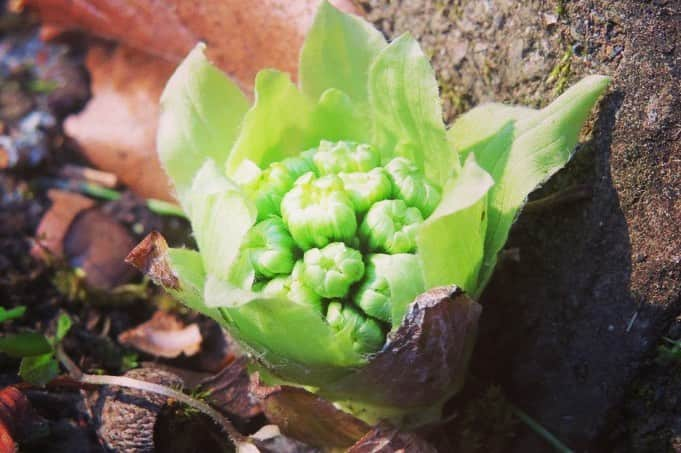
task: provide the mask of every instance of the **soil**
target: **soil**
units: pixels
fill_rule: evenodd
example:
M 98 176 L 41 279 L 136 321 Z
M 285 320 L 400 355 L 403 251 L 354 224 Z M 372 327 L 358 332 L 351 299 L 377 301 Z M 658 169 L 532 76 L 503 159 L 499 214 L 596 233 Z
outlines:
M 503 260 L 482 300 L 484 307 L 480 334 L 470 378 L 462 394 L 450 404 L 453 421 L 426 435 L 443 451 L 528 452 L 552 451 L 548 445 L 515 418 L 509 402 L 524 411 L 576 451 L 681 451 L 681 365 L 678 359 L 662 360 L 658 350 L 665 338 L 681 339 L 681 102 L 681 8 L 675 0 L 653 2 L 589 0 L 558 1 L 358 0 L 372 22 L 391 38 L 409 30 L 432 57 L 441 85 L 447 120 L 479 103 L 491 100 L 541 106 L 586 74 L 609 74 L 615 82 L 586 129 L 579 152 L 570 164 L 530 198 L 535 199 L 578 185 L 591 186 L 591 198 L 522 214 L 512 232 L 508 246 L 519 259 Z M 61 128 L 64 116 L 81 108 L 90 94 L 78 38 L 50 44 L 39 43 L 35 24 L 5 13 L 0 18 L 0 122 L 3 135 L 18 128 L 27 115 L 38 111 L 43 125 L 32 129 L 13 167 L 0 173 L 0 300 L 3 306 L 31 305 L 31 317 L 3 325 L 3 329 L 48 329 L 61 311 L 67 311 L 76 323 L 64 347 L 82 368 L 117 374 L 141 358 L 114 341 L 119 333 L 149 318 L 157 305 L 170 303 L 152 290 L 123 302 L 99 295 L 96 303 L 85 302 L 65 286 L 63 268 L 42 265 L 30 257 L 31 239 L 49 203 L 43 183 L 65 163 L 85 163 Z M 35 391 L 28 393 L 32 403 L 49 422 L 49 435 L 24 443 L 23 451 L 101 451 L 79 395 Z M 116 218 L 137 239 L 163 223 L 129 193 L 119 202 L 102 203 L 100 211 Z M 15 382 L 18 362 L 0 355 L 0 386 Z M 55 90 L 40 86 L 43 80 L 64 80 Z M 189 369 L 201 369 L 199 359 L 182 364 Z
M 678 364 L 653 365 L 662 335 L 679 338 L 679 328 L 668 330 L 681 311 L 681 114 L 681 4 L 673 1 L 510 1 L 367 0 L 359 2 L 376 25 L 391 37 L 410 31 L 432 56 L 445 100 L 446 117 L 451 118 L 479 103 L 492 100 L 541 106 L 584 75 L 600 73 L 612 76 L 614 83 L 587 129 L 582 146 L 573 161 L 532 199 L 579 184 L 590 184 L 593 194 L 589 200 L 522 215 L 513 229 L 508 245 L 519 253 L 519 261 L 502 263 L 483 298 L 484 310 L 473 372 L 478 379 L 500 384 L 507 398 L 577 451 L 679 451 L 681 404 L 673 392 L 679 389 Z M 515 436 L 502 450 L 522 452 L 547 450 L 548 446 L 526 429 L 516 425 Z

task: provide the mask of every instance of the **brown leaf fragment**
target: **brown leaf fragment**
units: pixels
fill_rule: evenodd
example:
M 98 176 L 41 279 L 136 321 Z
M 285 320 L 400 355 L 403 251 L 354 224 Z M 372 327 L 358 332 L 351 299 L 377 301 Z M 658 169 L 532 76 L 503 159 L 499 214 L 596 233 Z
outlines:
M 260 384 L 258 376 L 254 376 L 251 387 L 251 392 L 262 400 L 263 411 L 270 422 L 279 426 L 282 432 L 287 435 L 313 446 L 333 448 L 346 448 L 352 445 L 369 431 L 369 425 L 353 416 L 338 409 L 330 402 L 304 389 L 290 386 L 264 386 Z
M 45 23 L 63 28 L 79 28 L 101 37 L 121 42 L 131 47 L 174 63 L 178 63 L 199 40 L 207 43 L 210 56 L 218 66 L 237 80 L 245 87 L 251 87 L 257 71 L 265 67 L 274 68 L 296 74 L 298 54 L 306 32 L 312 22 L 319 0 L 263 0 L 247 2 L 240 0 L 172 0 L 168 1 L 148 0 L 15 0 L 14 9 L 31 8 L 37 10 Z M 357 9 L 351 0 L 333 0 L 334 5 L 346 11 L 357 13 Z
M 64 252 L 63 243 L 69 229 L 73 221 L 79 213 L 94 206 L 95 202 L 91 199 L 81 195 L 55 189 L 48 190 L 48 198 L 52 201 L 52 205 L 43 216 L 39 224 L 35 235 L 36 239 L 36 243 L 31 252 L 33 256 L 39 259 L 48 259 L 50 254 L 58 257 L 62 257 Z
M 66 132 L 76 139 L 84 155 L 97 167 L 118 176 L 121 181 L 142 197 L 173 201 L 169 181 L 162 169 L 156 154 L 155 136 L 159 112 L 159 101 L 163 86 L 174 70 L 174 65 L 123 46 L 113 47 L 105 44 L 92 44 L 88 52 L 86 64 L 91 76 L 93 97 L 79 114 L 68 117 L 64 124 Z
M 102 289 L 110 289 L 127 282 L 133 274 L 123 261 L 125 255 L 134 245 L 134 241 L 128 231 L 111 217 L 94 208 L 95 202 L 89 198 L 69 192 L 52 189 L 47 193 L 52 202 L 51 207 L 46 211 L 36 231 L 36 243 L 31 252 L 34 257 L 47 261 L 52 257 L 63 258 L 73 267 L 83 268 L 85 275 L 85 280 L 90 287 Z
M 8 386 L 0 390 L 0 452 L 5 453 L 12 453 L 19 450 L 16 441 L 21 441 L 23 437 L 31 436 L 31 429 L 39 429 L 39 425 L 45 424 L 45 420 L 37 416 L 30 402 L 23 392 L 13 386 Z
M 128 282 L 135 273 L 123 262 L 127 252 L 136 244 L 129 232 L 120 224 L 111 217 L 96 209 L 89 209 L 81 213 L 73 221 L 63 242 L 64 253 L 70 265 L 84 270 L 86 282 L 92 287 L 100 289 L 110 289 Z
M 134 47 L 173 61 L 183 54 L 199 39 L 181 23 L 171 3 L 156 0 L 140 1 L 100 0 L 16 0 L 11 3 L 14 10 L 21 10 L 27 7 L 36 9 L 44 22 L 52 28 L 62 29 L 79 28 L 105 38 L 130 43 Z
M 342 398 L 350 393 L 364 403 L 411 408 L 426 408 L 441 401 L 443 396 L 451 395 L 461 387 L 472 350 L 482 307 L 457 288 L 453 286 L 433 288 L 417 297 L 400 327 L 389 338 L 383 349 L 372 357 L 368 364 L 349 376 L 343 378 L 324 389 L 325 396 Z
M 98 168 L 115 174 L 139 196 L 173 201 L 169 182 L 157 159 L 155 140 L 161 92 L 175 67 L 197 42 L 206 41 L 209 57 L 247 92 L 251 91 L 255 75 L 262 68 L 274 68 L 296 74 L 300 47 L 320 0 L 261 0 L 253 3 L 240 0 L 201 1 L 193 0 L 173 0 L 165 2 L 156 0 L 14 0 L 14 9 L 36 9 L 51 33 L 58 29 L 79 28 L 95 35 L 120 42 L 118 46 L 94 44 L 89 49 L 86 64 L 91 76 L 92 98 L 82 112 L 67 119 L 64 125 L 67 134 L 76 139 L 86 157 Z M 335 0 L 336 6 L 348 12 L 358 12 L 351 0 Z
M 10 386 L 0 390 L 0 451 L 9 453 L 17 451 L 17 446 L 14 437 L 18 428 L 19 428 L 25 417 L 25 413 L 30 405 L 25 395 L 15 387 Z
M 247 368 L 247 359 L 241 356 L 225 367 L 218 373 L 202 381 L 199 387 L 200 391 L 208 393 L 207 399 L 210 404 L 224 412 L 238 416 L 244 419 L 248 419 L 256 416 L 263 412 L 259 399 L 254 396 L 250 391 L 250 379 Z
M 154 356 L 169 358 L 174 358 L 183 353 L 187 356 L 192 356 L 200 350 L 202 338 L 198 325 L 194 323 L 186 326 L 176 317 L 169 313 L 160 310 L 155 312 L 151 319 L 131 329 L 122 332 L 118 337 L 119 343 L 125 346 L 129 346 Z
M 158 231 L 152 231 L 138 244 L 129 253 L 125 259 L 125 262 L 135 267 L 143 273 L 148 276 L 156 283 L 166 288 L 173 289 L 179 289 L 180 285 L 177 277 L 173 272 L 167 256 L 168 245 L 164 237 Z
M 369 432 L 347 451 L 350 453 L 395 453 L 399 452 L 412 453 L 437 453 L 437 450 L 427 442 L 413 433 L 400 431 L 389 425 L 384 423 L 380 423 Z

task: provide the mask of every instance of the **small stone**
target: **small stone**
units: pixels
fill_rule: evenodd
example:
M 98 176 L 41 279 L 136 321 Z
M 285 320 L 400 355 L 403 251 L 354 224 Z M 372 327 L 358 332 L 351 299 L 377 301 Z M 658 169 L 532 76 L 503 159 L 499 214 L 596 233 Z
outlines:
M 550 27 L 556 24 L 558 20 L 558 18 L 555 14 L 551 14 L 545 13 L 543 17 L 544 24 L 548 27 Z

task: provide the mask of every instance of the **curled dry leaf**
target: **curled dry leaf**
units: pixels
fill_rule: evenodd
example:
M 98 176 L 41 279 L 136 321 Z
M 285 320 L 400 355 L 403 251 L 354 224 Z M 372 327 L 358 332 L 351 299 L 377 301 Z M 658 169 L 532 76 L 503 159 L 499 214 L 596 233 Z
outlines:
M 395 453 L 399 452 L 420 453 L 437 453 L 437 450 L 427 442 L 413 433 L 400 431 L 385 423 L 380 423 L 364 436 L 354 445 L 348 451 L 348 453 Z
M 54 189 L 48 190 L 48 197 L 52 203 L 51 207 L 44 214 L 39 224 L 35 236 L 37 240 L 30 254 L 39 259 L 48 259 L 50 254 L 62 257 L 64 253 L 64 240 L 73 221 L 81 212 L 94 206 L 95 202 L 91 199 L 81 195 L 69 192 Z
M 98 427 L 97 431 L 105 446 L 113 451 L 132 451 L 141 453 L 154 451 L 154 430 L 159 414 L 167 402 L 167 397 L 154 393 L 131 389 L 108 386 L 100 391 L 91 393 L 88 401 L 91 413 Z M 167 371 L 151 368 L 141 368 L 128 371 L 124 376 L 171 387 L 182 387 L 183 383 L 181 378 Z
M 157 56 L 173 63 L 179 62 L 199 40 L 206 42 L 210 51 L 210 57 L 225 71 L 245 86 L 249 86 L 257 71 L 264 67 L 272 67 L 292 73 L 296 72 L 299 50 L 306 32 L 310 25 L 319 0 L 262 0 L 250 2 L 239 0 L 173 0 L 162 2 L 154 0 L 19 0 L 14 2 L 15 8 L 20 9 L 26 7 L 36 9 L 45 23 L 60 28 L 78 28 L 99 36 L 124 43 L 132 48 Z M 351 0 L 333 0 L 336 7 L 349 12 L 359 12 Z
M 143 197 L 172 200 L 166 175 L 162 170 L 155 153 L 155 138 L 159 109 L 159 101 L 162 89 L 174 69 L 174 65 L 122 46 L 114 47 L 102 44 L 95 44 L 90 47 L 85 64 L 90 72 L 93 97 L 82 112 L 67 119 L 64 125 L 66 132 L 77 140 L 83 153 L 96 166 L 108 172 L 116 174 L 121 181 Z
M 249 419 L 262 413 L 262 409 L 260 401 L 250 391 L 250 380 L 247 368 L 247 361 L 245 357 L 240 357 L 235 360 L 218 373 L 203 380 L 198 388 L 202 392 L 208 392 L 207 401 L 213 406 L 229 414 L 235 415 L 243 419 Z
M 64 258 L 71 266 L 82 268 L 85 273 L 86 282 L 93 288 L 109 289 L 127 282 L 132 275 L 129 268 L 123 262 L 126 252 L 134 245 L 134 241 L 128 231 L 115 220 L 94 208 L 95 204 L 91 199 L 80 195 L 58 190 L 50 190 L 47 195 L 52 201 L 52 205 L 43 216 L 36 232 L 36 244 L 32 251 L 33 256 L 42 259 L 49 259 L 49 255 Z
M 91 209 L 83 212 L 76 217 L 70 228 L 64 241 L 64 253 L 70 265 L 84 269 L 86 282 L 93 288 L 110 289 L 128 282 L 133 274 L 123 261 L 127 252 L 134 244 L 134 240 L 128 231 L 111 217 L 96 209 Z
M 32 407 L 27 397 L 20 390 L 13 386 L 9 386 L 0 390 L 0 452 L 7 453 L 18 451 L 16 440 L 29 432 L 35 426 L 36 422 L 44 422 L 34 412 Z
M 304 389 L 290 386 L 265 386 L 260 383 L 256 373 L 252 382 L 251 391 L 261 399 L 264 413 L 270 422 L 278 425 L 282 432 L 287 435 L 311 445 L 333 448 L 346 448 L 352 445 L 369 431 L 370 426 L 353 416 L 337 409 L 332 403 Z
M 248 92 L 258 70 L 268 66 L 296 74 L 300 46 L 311 22 L 319 0 L 262 0 L 254 3 L 237 0 L 174 0 L 166 2 L 151 0 L 16 0 L 14 4 L 15 9 L 29 8 L 37 11 L 53 35 L 55 29 L 78 28 L 95 35 L 124 43 L 116 48 L 99 44 L 90 46 L 86 64 L 91 76 L 93 98 L 81 113 L 65 121 L 65 131 L 77 140 L 88 159 L 99 168 L 114 173 L 135 192 L 143 197 L 173 200 L 168 181 L 157 160 L 155 142 L 160 94 L 176 65 L 199 40 L 207 43 L 210 57 Z M 334 5 L 349 12 L 358 12 L 351 0 L 334 0 Z
M 152 231 L 138 244 L 129 253 L 125 260 L 125 262 L 135 267 L 148 276 L 156 283 L 166 288 L 175 289 L 179 289 L 179 282 L 172 270 L 167 256 L 168 244 L 160 233 L 156 231 Z
M 327 391 L 330 396 L 347 394 L 347 389 L 351 389 L 362 401 L 379 405 L 428 409 L 432 406 L 442 402 L 442 397 L 453 394 L 461 387 L 474 342 L 482 307 L 457 288 L 453 286 L 433 288 L 417 297 L 399 328 L 389 336 L 387 343 L 381 351 L 374 355 L 368 364 L 356 372 L 341 379 L 330 386 Z
M 200 350 L 202 338 L 198 325 L 194 323 L 186 326 L 176 317 L 169 313 L 160 310 L 155 312 L 151 319 L 131 329 L 122 332 L 118 337 L 119 343 L 125 346 L 129 346 L 154 356 L 169 358 L 174 358 L 183 353 L 187 356 L 192 356 Z

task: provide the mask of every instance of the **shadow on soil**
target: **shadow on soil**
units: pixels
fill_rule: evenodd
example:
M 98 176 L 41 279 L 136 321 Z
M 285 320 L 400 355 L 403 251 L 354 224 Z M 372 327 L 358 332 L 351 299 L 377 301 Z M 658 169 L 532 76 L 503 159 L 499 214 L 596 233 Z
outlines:
M 471 372 L 481 380 L 501 385 L 508 398 L 573 449 L 593 448 L 600 430 L 606 425 L 608 412 L 620 403 L 625 387 L 638 369 L 636 359 L 652 345 L 641 342 L 646 327 L 637 320 L 644 309 L 630 292 L 631 248 L 627 225 L 611 178 L 609 161 L 612 131 L 616 114 L 623 101 L 622 93 L 615 92 L 604 98 L 591 140 L 583 144 L 572 162 L 536 195 L 541 196 L 577 184 L 590 184 L 593 188 L 593 198 L 578 203 L 551 207 L 545 210 L 522 215 L 512 230 L 507 247 L 519 250 L 519 262 L 502 262 L 482 299 L 484 308 L 479 339 Z M 550 448 L 522 426 L 512 442 L 512 451 L 544 451 Z

